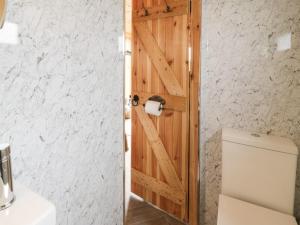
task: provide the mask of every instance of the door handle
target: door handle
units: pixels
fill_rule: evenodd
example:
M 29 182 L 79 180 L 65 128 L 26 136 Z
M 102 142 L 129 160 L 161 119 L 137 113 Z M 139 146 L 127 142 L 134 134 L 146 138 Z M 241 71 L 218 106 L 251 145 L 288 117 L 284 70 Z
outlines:
M 138 95 L 134 95 L 132 99 L 131 97 L 131 102 L 132 106 L 138 106 L 139 105 L 139 101 L 140 99 Z

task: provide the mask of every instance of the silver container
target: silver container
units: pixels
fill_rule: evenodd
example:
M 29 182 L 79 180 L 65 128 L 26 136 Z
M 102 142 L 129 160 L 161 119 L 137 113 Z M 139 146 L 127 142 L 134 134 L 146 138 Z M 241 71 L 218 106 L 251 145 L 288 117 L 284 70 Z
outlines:
M 10 152 L 10 148 L 9 144 L 0 144 L 0 210 L 6 209 L 7 208 L 12 205 L 13 202 L 15 198 L 13 192 L 13 185 L 12 174 L 11 163 Z

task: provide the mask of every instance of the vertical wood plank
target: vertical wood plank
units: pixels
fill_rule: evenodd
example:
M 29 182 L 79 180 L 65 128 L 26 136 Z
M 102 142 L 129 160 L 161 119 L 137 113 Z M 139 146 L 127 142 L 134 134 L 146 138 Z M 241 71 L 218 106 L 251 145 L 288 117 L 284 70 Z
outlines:
M 179 60 L 180 60 L 179 64 L 181 65 L 180 70 L 183 75 L 181 79 L 183 80 L 181 84 L 185 92 L 189 94 L 189 82 L 190 82 L 188 62 L 189 60 L 188 56 L 189 46 L 189 41 L 188 16 L 181 16 L 180 19 L 180 27 L 181 33 L 180 38 L 181 36 L 180 42 L 182 45 L 177 47 L 180 49 L 179 55 L 181 56 Z M 189 143 L 189 115 L 190 113 L 189 108 L 190 100 L 187 101 L 186 110 L 181 115 L 181 131 L 182 129 L 181 138 L 181 144 L 182 148 L 180 157 L 182 164 L 181 170 L 183 185 L 188 193 L 188 177 Z M 181 214 L 181 218 L 183 219 L 188 217 L 188 203 L 182 206 Z
M 132 31 L 131 48 L 133 54 L 131 56 L 132 58 L 131 63 L 132 61 L 131 69 L 132 73 L 131 76 L 132 90 L 137 90 L 137 70 L 138 60 L 137 62 L 138 56 L 138 45 L 136 37 L 136 31 L 135 31 L 132 26 Z M 136 139 L 137 134 L 138 124 L 136 112 L 132 111 L 131 112 L 131 122 L 132 126 L 131 143 L 131 163 L 133 168 L 138 169 L 137 164 L 138 160 L 137 158 L 138 156 L 136 152 L 135 152 L 137 148 L 137 137 Z M 138 194 L 138 185 L 131 180 L 131 191 L 136 192 L 134 193 Z M 138 8 L 138 1 L 136 0 L 132 0 L 132 9 Z
M 201 20 L 202 0 L 191 0 L 192 4 L 191 19 L 192 36 L 191 34 L 192 54 L 192 70 L 190 82 L 190 142 L 189 177 L 189 219 L 190 225 L 199 225 L 199 160 L 199 112 L 198 108 L 200 104 L 199 103 L 200 71 L 200 59 L 201 28 Z
M 152 158 L 152 151 L 151 146 L 150 146 L 148 141 L 144 141 L 146 142 L 146 160 L 147 158 L 146 167 L 146 174 L 150 176 L 152 176 L 152 163 L 153 165 Z M 148 55 L 147 54 L 146 65 L 146 76 L 145 80 L 146 84 L 146 92 L 151 93 L 151 61 Z M 145 199 L 149 202 L 153 201 L 152 200 L 152 190 L 146 190 L 146 197 Z M 150 20 L 147 25 L 148 25 L 150 31 L 152 32 L 152 21 Z M 151 6 L 152 2 L 152 0 L 147 0 L 147 6 Z
M 160 80 L 158 79 L 158 75 L 157 71 L 155 67 L 151 66 L 151 93 L 159 93 L 159 84 Z M 153 177 L 158 178 L 159 178 L 159 167 L 156 159 L 154 153 L 152 153 L 152 167 Z M 158 37 L 158 22 L 157 20 L 153 20 L 152 23 L 152 33 L 156 40 L 158 40 L 157 35 Z M 152 199 L 153 199 L 152 203 L 157 205 L 158 207 L 159 205 L 159 198 L 157 193 L 153 192 L 152 195 Z M 159 121 L 160 122 L 158 118 L 154 117 L 152 120 L 156 126 L 158 132 L 160 135 L 160 130 L 158 129 L 159 125 Z M 158 4 L 157 1 L 159 0 L 152 0 L 152 2 L 151 6 L 153 6 Z
M 163 20 L 157 20 L 157 35 L 156 39 L 159 47 L 165 54 L 165 25 Z M 162 139 L 164 142 L 164 137 L 165 129 L 164 131 L 165 118 L 163 117 L 157 119 L 158 122 L 157 127 L 159 135 Z M 165 94 L 166 92 L 165 88 L 162 81 L 159 78 L 159 72 L 156 70 L 158 76 L 156 77 L 158 86 L 158 91 L 157 93 L 161 94 Z M 162 181 L 165 181 L 164 177 L 163 179 L 163 174 L 157 162 L 157 169 L 158 179 Z M 157 194 L 157 200 L 158 204 L 162 209 L 164 202 L 164 201 L 163 197 Z M 156 2 L 157 6 L 159 4 L 161 4 L 162 0 L 157 0 Z

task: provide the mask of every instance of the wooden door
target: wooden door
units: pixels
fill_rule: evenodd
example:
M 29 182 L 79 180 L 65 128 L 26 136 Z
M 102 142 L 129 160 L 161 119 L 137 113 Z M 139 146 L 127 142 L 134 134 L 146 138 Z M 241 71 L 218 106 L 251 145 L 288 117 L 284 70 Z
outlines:
M 189 11 L 189 0 L 133 0 L 132 61 L 132 96 L 137 95 L 139 99 L 139 106 L 132 106 L 132 192 L 165 211 L 184 221 L 188 221 L 189 157 L 189 86 L 190 82 L 189 69 L 189 42 L 190 38 Z M 151 116 L 145 113 L 143 105 L 153 95 L 160 95 L 166 102 L 165 109 L 160 117 Z
M 5 16 L 6 4 L 6 0 L 0 0 L 0 27 L 1 29 L 4 23 Z

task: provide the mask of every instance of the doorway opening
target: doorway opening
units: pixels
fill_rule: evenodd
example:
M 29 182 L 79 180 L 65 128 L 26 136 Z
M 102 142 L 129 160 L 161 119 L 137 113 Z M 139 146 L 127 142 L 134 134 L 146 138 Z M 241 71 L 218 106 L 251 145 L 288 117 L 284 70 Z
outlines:
M 201 0 L 125 0 L 125 148 L 125 225 L 157 225 L 161 224 L 180 225 L 186 224 L 198 225 L 198 197 L 199 193 L 198 184 L 199 153 L 198 144 L 199 105 L 200 49 L 200 24 Z

